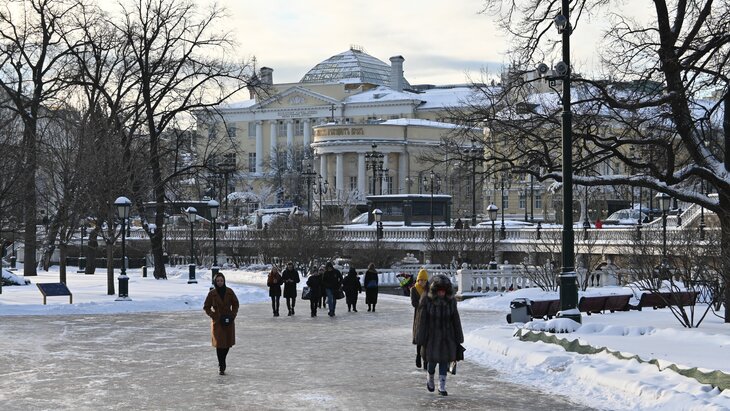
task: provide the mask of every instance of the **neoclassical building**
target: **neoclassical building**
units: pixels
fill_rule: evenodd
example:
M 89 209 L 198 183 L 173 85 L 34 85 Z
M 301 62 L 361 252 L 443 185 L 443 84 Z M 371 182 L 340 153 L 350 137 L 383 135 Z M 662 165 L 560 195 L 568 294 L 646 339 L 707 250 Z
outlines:
M 457 126 L 448 122 L 447 108 L 463 105 L 474 91 L 467 85 L 436 86 L 430 85 L 413 86 L 404 77 L 404 57 L 393 56 L 388 64 L 355 47 L 316 64 L 298 83 L 273 83 L 273 69 L 263 66 L 257 73 L 259 82 L 269 90 L 267 94 L 251 91 L 251 99 L 218 107 L 214 123 L 199 124 L 199 131 L 207 130 L 209 137 L 226 133 L 233 143 L 238 170 L 244 170 L 246 183 L 269 180 L 274 169 L 281 169 L 282 161 L 293 173 L 305 171 L 300 167 L 301 156 L 312 156 L 309 160 L 314 172 L 329 184 L 329 201 L 346 201 L 364 205 L 366 196 L 372 194 L 393 194 L 426 193 L 430 188 L 422 183 L 434 169 L 442 183 L 439 192 L 450 195 L 456 192 L 455 185 L 463 183 L 468 186 L 459 189 L 460 196 L 454 196 L 454 210 L 467 207 L 471 210 L 471 185 L 451 167 L 440 166 L 435 168 L 421 160 L 423 153 L 439 145 L 443 137 Z M 375 149 L 383 165 L 374 173 L 368 163 Z M 477 189 L 477 207 L 482 210 L 483 190 Z

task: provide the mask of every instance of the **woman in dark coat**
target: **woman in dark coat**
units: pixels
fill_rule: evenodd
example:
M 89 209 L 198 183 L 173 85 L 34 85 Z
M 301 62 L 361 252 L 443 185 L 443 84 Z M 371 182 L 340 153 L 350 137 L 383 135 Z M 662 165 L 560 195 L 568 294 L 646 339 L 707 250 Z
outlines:
M 410 290 L 411 303 L 414 308 L 413 335 L 413 342 L 415 345 L 416 327 L 416 316 L 418 307 L 423 296 L 429 289 L 428 274 L 426 270 L 422 268 L 418 273 L 415 284 Z M 416 344 L 416 364 L 417 368 L 422 368 L 427 369 L 427 364 L 424 360 L 422 363 L 421 352 L 421 346 Z
M 205 300 L 203 308 L 205 312 L 211 319 L 211 324 L 212 346 L 216 348 L 219 367 L 219 374 L 224 376 L 226 367 L 226 357 L 230 348 L 235 344 L 235 321 L 239 307 L 239 302 L 234 292 L 225 285 L 225 276 L 221 273 L 217 273 L 214 279 L 214 289 L 210 290 Z
M 352 311 L 357 312 L 356 306 L 358 297 L 358 294 L 362 292 L 362 289 L 359 278 L 355 269 L 352 266 L 349 270 L 348 275 L 344 278 L 342 283 L 344 292 L 346 297 L 346 301 L 348 308 L 348 312 Z
M 315 268 L 309 275 L 306 283 L 310 290 L 310 301 L 311 317 L 317 317 L 317 308 L 321 301 L 321 275 L 319 270 Z M 323 273 L 323 268 L 321 270 Z
M 428 364 L 428 372 L 427 387 L 428 391 L 434 392 L 434 377 L 436 365 L 439 365 L 439 394 L 446 397 L 446 374 L 449 363 L 458 360 L 464 338 L 462 328 L 452 285 L 449 279 L 443 275 L 436 275 L 432 278 L 428 293 L 421 299 L 416 315 L 416 330 L 414 343 L 421 346 L 421 355 Z
M 271 297 L 273 314 L 274 318 L 279 316 L 280 299 L 282 292 L 281 288 L 282 284 L 282 278 L 279 273 L 278 268 L 274 266 L 271 270 L 268 276 L 267 281 L 267 285 L 269 288 L 269 296 Z
M 284 286 L 284 290 L 283 294 L 286 301 L 289 316 L 294 315 L 294 311 L 297 294 L 297 289 L 296 284 L 300 282 L 300 277 L 298 271 L 294 268 L 294 264 L 291 261 L 287 263 L 286 269 L 282 272 L 282 279 Z
M 366 293 L 366 303 L 368 306 L 368 312 L 374 312 L 378 297 L 378 287 L 379 279 L 378 274 L 373 263 L 370 263 L 364 277 L 364 282 Z

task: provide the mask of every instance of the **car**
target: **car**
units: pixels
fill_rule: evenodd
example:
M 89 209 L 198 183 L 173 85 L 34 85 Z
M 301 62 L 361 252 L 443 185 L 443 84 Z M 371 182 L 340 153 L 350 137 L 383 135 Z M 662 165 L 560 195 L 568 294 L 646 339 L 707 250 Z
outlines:
M 637 225 L 639 220 L 645 221 L 647 219 L 647 215 L 637 209 L 623 209 L 615 212 L 603 221 L 603 224 L 608 225 Z

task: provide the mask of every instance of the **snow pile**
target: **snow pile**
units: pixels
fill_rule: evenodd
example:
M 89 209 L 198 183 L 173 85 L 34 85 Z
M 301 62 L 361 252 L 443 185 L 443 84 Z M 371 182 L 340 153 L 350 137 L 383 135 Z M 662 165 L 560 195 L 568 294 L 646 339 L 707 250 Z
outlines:
M 15 285 L 26 285 L 30 284 L 30 283 L 26 281 L 23 277 L 19 276 L 8 270 L 4 269 L 2 269 L 2 276 L 5 281 L 11 283 Z

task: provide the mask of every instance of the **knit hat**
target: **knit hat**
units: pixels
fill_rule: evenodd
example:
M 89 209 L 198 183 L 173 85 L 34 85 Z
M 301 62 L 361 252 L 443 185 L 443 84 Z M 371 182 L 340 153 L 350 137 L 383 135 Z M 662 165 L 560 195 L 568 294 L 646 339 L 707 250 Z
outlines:
M 333 266 L 332 262 L 329 262 L 329 260 L 326 264 L 326 268 L 333 268 Z
M 419 270 L 416 281 L 424 280 L 428 281 L 428 273 L 425 268 L 423 268 Z

